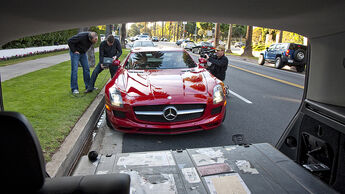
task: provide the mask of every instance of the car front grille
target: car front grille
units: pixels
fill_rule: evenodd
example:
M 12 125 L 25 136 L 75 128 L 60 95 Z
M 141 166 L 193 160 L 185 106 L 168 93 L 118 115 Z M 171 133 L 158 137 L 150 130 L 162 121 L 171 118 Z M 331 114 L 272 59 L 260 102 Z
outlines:
M 133 108 L 136 118 L 142 121 L 154 122 L 169 123 L 176 122 L 180 122 L 192 120 L 200 118 L 203 114 L 204 110 L 206 106 L 205 104 L 174 104 L 170 105 L 157 105 L 143 106 L 139 106 L 133 107 Z M 172 120 L 168 120 L 163 116 L 163 112 L 166 107 L 174 107 L 178 112 L 176 118 Z

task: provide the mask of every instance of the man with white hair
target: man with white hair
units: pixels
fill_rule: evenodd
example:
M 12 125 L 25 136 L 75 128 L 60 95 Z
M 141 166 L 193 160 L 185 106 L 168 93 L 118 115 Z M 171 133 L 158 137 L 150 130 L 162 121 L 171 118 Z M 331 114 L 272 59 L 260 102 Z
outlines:
M 73 94 L 79 94 L 78 83 L 78 77 L 77 79 L 78 71 L 78 65 L 80 61 L 80 63 L 83 69 L 83 76 L 85 87 L 86 90 L 89 86 L 90 82 L 90 71 L 87 57 L 86 53 L 90 47 L 98 41 L 98 36 L 96 32 L 81 32 L 76 35 L 75 35 L 68 40 L 68 44 L 70 49 L 71 63 L 71 90 Z

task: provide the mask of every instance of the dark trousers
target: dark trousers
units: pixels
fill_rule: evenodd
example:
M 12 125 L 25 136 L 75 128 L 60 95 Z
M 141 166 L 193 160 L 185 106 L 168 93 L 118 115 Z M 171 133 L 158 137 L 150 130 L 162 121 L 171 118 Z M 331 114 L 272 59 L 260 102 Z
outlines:
M 101 73 L 103 70 L 103 68 L 102 68 L 100 63 L 98 63 L 98 64 L 92 73 L 90 82 L 89 87 L 88 89 L 91 90 L 93 89 L 97 78 L 99 73 Z M 118 66 L 116 66 L 110 65 L 109 67 L 110 75 L 111 73 L 111 78 L 115 75 L 118 69 Z

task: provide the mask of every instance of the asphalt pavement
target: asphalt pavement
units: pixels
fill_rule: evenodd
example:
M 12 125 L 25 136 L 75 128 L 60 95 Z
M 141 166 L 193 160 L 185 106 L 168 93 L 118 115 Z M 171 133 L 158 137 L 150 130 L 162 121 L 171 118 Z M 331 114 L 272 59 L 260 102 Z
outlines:
M 261 143 L 266 142 L 275 145 L 283 132 L 299 108 L 303 94 L 304 80 L 304 75 L 288 69 L 278 70 L 273 68 L 268 65 L 260 66 L 252 62 L 244 61 L 237 57 L 229 56 L 229 67 L 227 71 L 225 83 L 229 86 L 231 91 L 230 96 L 227 101 L 227 115 L 223 124 L 219 127 L 212 130 L 180 135 L 151 135 L 129 134 L 123 134 L 123 139 L 122 152 L 132 152 L 162 150 L 194 148 L 214 146 L 223 146 L 233 144 L 232 139 L 232 135 L 237 134 L 243 134 L 249 143 Z M 171 43 L 160 43 L 161 45 L 170 46 L 175 46 Z M 191 53 L 192 56 L 196 61 L 199 56 Z

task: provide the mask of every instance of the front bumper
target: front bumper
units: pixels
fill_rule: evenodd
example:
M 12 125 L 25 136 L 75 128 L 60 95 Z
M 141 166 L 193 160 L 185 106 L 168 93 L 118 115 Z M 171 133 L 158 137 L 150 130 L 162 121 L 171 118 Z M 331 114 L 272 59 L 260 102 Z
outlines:
M 218 127 L 222 123 L 226 108 L 225 109 L 226 101 L 217 105 L 207 105 L 202 116 L 199 118 L 191 120 L 181 122 L 161 123 L 147 122 L 137 119 L 132 108 L 133 107 L 122 109 L 115 109 L 118 111 L 122 111 L 126 115 L 121 118 L 114 115 L 114 109 L 108 105 L 108 108 L 106 109 L 107 117 L 114 129 L 126 133 L 130 133 L 153 134 L 176 134 L 187 133 L 205 130 L 209 130 Z M 212 110 L 221 107 L 221 111 L 215 115 L 211 113 Z

